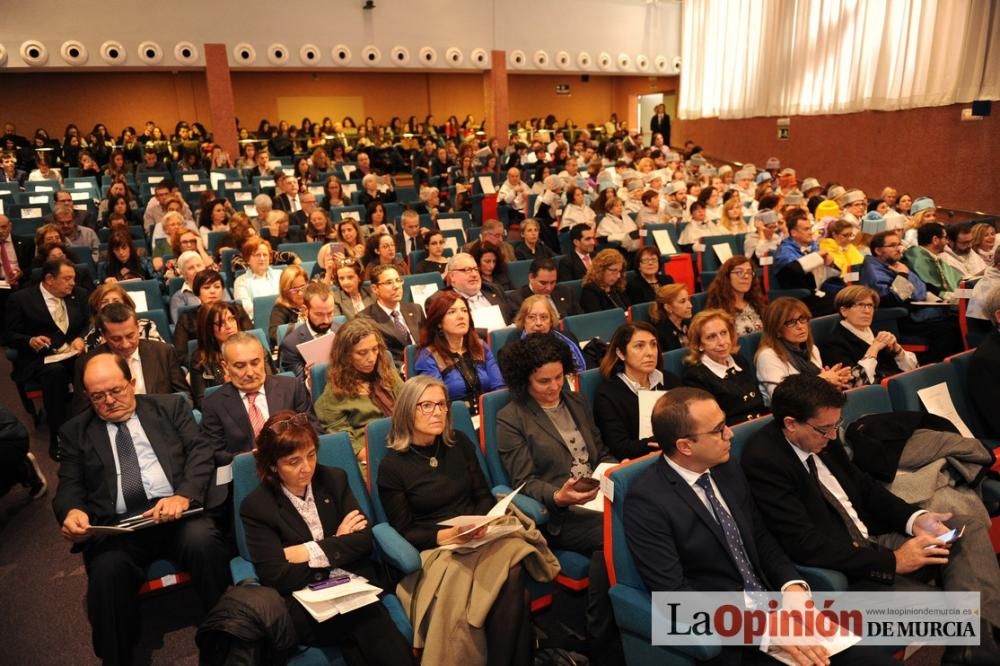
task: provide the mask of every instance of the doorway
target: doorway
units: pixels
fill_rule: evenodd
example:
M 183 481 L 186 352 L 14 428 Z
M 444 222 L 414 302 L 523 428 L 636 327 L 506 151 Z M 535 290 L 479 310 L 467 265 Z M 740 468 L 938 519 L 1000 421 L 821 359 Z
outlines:
M 642 95 L 638 97 L 637 102 L 638 107 L 637 112 L 638 123 L 640 128 L 642 128 L 642 136 L 644 145 L 649 146 L 652 140 L 650 128 L 650 120 L 655 114 L 655 107 L 659 104 L 664 104 L 666 112 L 673 121 L 676 117 L 676 93 L 670 93 L 668 94 L 656 93 L 654 94 Z

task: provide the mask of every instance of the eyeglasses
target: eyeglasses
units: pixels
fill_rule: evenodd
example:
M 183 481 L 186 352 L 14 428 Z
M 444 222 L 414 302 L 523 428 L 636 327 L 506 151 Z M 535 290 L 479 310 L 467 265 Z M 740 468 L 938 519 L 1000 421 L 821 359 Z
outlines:
M 803 422 L 811 428 L 817 433 L 822 436 L 828 438 L 832 435 L 836 435 L 839 430 L 844 426 L 843 421 L 839 421 L 831 426 L 824 428 L 816 426 L 807 422 Z
M 416 404 L 417 411 L 426 416 L 432 415 L 436 411 L 440 410 L 442 413 L 446 413 L 448 409 L 448 403 L 443 401 L 421 401 Z
M 88 393 L 88 397 L 92 403 L 101 403 L 105 401 L 107 397 L 111 397 L 116 401 L 130 388 L 131 384 L 125 384 L 106 391 L 90 393 Z
M 744 278 L 749 278 L 753 276 L 754 272 L 751 270 L 733 270 L 730 274 L 737 277 Z
M 723 437 L 728 427 L 724 421 L 715 428 L 707 432 L 693 433 L 682 435 L 683 438 L 692 439 L 704 435 L 714 435 L 718 437 Z
M 649 263 L 656 264 L 658 261 L 658 257 L 652 256 L 646 256 L 641 259 L 639 263 Z
M 298 413 L 290 417 L 276 421 L 270 425 L 270 429 L 276 433 L 278 432 L 278 428 L 283 429 L 291 425 L 300 426 L 300 427 L 309 424 L 308 415 L 305 413 Z
M 395 286 L 404 284 L 402 278 L 397 278 L 395 279 L 384 280 L 378 283 L 379 286 Z
M 796 326 L 801 325 L 808 324 L 810 320 L 810 317 L 805 315 L 799 316 L 801 317 L 785 320 L 782 325 L 786 328 L 792 328 Z
M 475 273 L 479 273 L 478 267 L 468 267 L 464 268 L 454 268 L 449 272 L 455 272 L 469 274 Z
M 306 287 L 305 285 L 300 287 L 293 287 L 288 289 L 289 293 L 294 294 L 298 294 L 302 292 L 303 292 Z
M 875 307 L 873 303 L 868 302 L 866 303 L 856 303 L 849 307 L 857 308 L 863 310 L 869 311 L 873 311 Z
M 551 316 L 547 313 L 532 313 L 525 316 L 526 321 L 532 322 L 551 321 Z

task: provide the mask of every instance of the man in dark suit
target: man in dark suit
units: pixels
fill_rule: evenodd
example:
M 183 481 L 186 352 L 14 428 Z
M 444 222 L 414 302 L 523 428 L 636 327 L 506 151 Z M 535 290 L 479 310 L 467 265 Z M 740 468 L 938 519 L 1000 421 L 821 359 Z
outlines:
M 139 612 L 136 592 L 143 580 L 143 569 L 154 560 L 168 557 L 190 573 L 205 610 L 210 609 L 228 586 L 228 549 L 210 519 L 200 514 L 182 518 L 183 513 L 204 498 L 213 473 L 213 446 L 194 422 L 189 404 L 180 396 L 136 396 L 127 362 L 115 354 L 100 354 L 89 359 L 83 371 L 84 388 L 93 408 L 67 422 L 61 432 L 65 455 L 59 470 L 60 479 L 53 507 L 64 537 L 74 543 L 73 552 L 82 552 L 88 577 L 87 605 L 95 654 L 107 664 L 130 664 L 139 629 Z M 91 535 L 90 526 L 114 525 L 127 516 L 141 514 L 154 520 L 153 526 L 130 533 L 111 536 Z
M 298 191 L 298 182 L 296 177 L 287 175 L 282 171 L 276 175 L 276 195 L 273 199 L 273 209 L 285 212 L 290 215 L 302 209 Z
M 653 432 L 664 454 L 637 480 L 625 499 L 624 519 L 626 540 L 642 579 L 650 591 L 779 591 L 791 595 L 808 592 L 808 586 L 767 528 L 754 503 L 745 477 L 730 453 L 732 432 L 726 425 L 726 416 L 711 394 L 700 389 L 684 387 L 672 390 L 657 402 L 652 415 Z M 724 649 L 718 663 L 773 663 L 770 658 L 756 650 Z M 813 645 L 782 647 L 793 657 L 810 657 L 822 663 L 826 651 Z M 890 656 L 876 653 L 863 663 L 892 663 Z M 862 663 L 853 652 L 840 657 L 847 663 Z
M 26 284 L 31 261 L 30 250 L 27 243 L 15 240 L 12 236 L 12 222 L 6 215 L 0 214 L 0 280 L 6 283 L 7 287 L 0 287 L 0 319 L 2 319 L 7 300 L 14 291 Z
M 419 343 L 421 330 L 425 320 L 423 310 L 419 305 L 411 303 L 401 303 L 403 291 L 403 282 L 395 268 L 384 263 L 372 269 L 370 277 L 376 302 L 363 310 L 359 315 L 373 320 L 383 337 L 397 367 L 401 367 L 403 360 L 403 352 L 408 345 Z
M 446 283 L 465 298 L 470 311 L 475 316 L 474 311 L 498 305 L 505 324 L 510 324 L 513 319 L 513 311 L 503 292 L 496 286 L 483 283 L 476 260 L 472 255 L 465 253 L 457 253 L 446 264 L 445 279 Z M 477 324 L 483 324 L 481 319 Z
M 299 195 L 299 200 L 302 208 L 289 216 L 289 224 L 297 227 L 304 232 L 307 228 L 310 214 L 317 209 L 317 202 L 316 195 L 307 190 Z M 302 241 L 305 240 L 303 236 Z
M 938 564 L 943 590 L 978 590 L 982 596 L 983 618 L 994 627 L 1000 626 L 1000 573 L 985 524 L 971 517 L 954 516 L 953 527 L 966 527 L 958 547 L 951 548 L 936 538 L 951 529 L 942 522 L 953 515 L 925 511 L 900 499 L 853 464 L 837 436 L 845 397 L 838 389 L 819 377 L 797 373 L 785 379 L 774 391 L 771 407 L 774 421 L 751 438 L 741 462 L 756 501 L 769 526 L 791 557 L 799 564 L 838 570 L 846 575 L 853 590 L 926 590 L 925 579 L 935 575 Z M 990 656 L 986 663 L 1000 662 L 1000 653 L 988 630 L 982 633 L 983 644 L 974 650 Z M 954 659 L 957 648 L 947 648 L 944 662 Z
M 76 285 L 76 271 L 72 262 L 64 258 L 49 261 L 42 267 L 42 280 L 41 285 L 24 288 L 11 295 L 7 301 L 3 337 L 3 346 L 18 351 L 13 366 L 12 378 L 19 386 L 31 380 L 40 385 L 50 433 L 50 456 L 58 460 L 58 433 L 66 419 L 69 400 L 69 388 L 76 359 L 72 357 L 53 363 L 45 363 L 45 356 L 68 352 L 82 354 L 85 348 L 83 337 L 88 321 L 86 293 Z
M 551 258 L 535 258 L 529 268 L 529 283 L 513 292 L 509 298 L 513 311 L 517 312 L 525 299 L 533 295 L 542 295 L 547 296 L 561 318 L 582 313 L 583 312 L 574 293 L 570 288 L 558 284 L 557 266 L 555 260 Z
M 394 239 L 396 246 L 403 254 L 406 259 L 409 260 L 411 253 L 418 250 L 423 250 L 426 234 L 422 232 L 419 222 L 419 215 L 417 211 L 411 209 L 403 210 L 400 220 L 401 231 L 395 235 Z
M 574 248 L 572 252 L 561 258 L 558 267 L 558 278 L 560 282 L 575 280 L 582 280 L 591 263 L 591 256 L 595 247 L 596 240 L 594 228 L 586 224 L 578 224 L 570 229 L 570 238 Z
M 329 286 L 321 282 L 311 282 L 306 286 L 303 296 L 307 317 L 305 325 L 298 325 L 285 335 L 279 346 L 279 364 L 282 370 L 292 371 L 299 381 L 307 380 L 307 366 L 298 349 L 298 345 L 334 331 L 333 321 L 336 311 L 336 305 L 333 293 Z
M 76 367 L 72 413 L 77 414 L 86 410 L 89 406 L 82 384 L 83 368 L 89 358 L 97 354 L 110 352 L 120 356 L 129 366 L 135 385 L 135 393 L 142 395 L 182 393 L 190 398 L 190 389 L 173 347 L 163 342 L 140 339 L 138 322 L 135 310 L 123 303 L 110 303 L 100 310 L 95 319 L 95 324 L 104 341 L 85 356 L 78 360 Z
M 666 112 L 664 104 L 659 104 L 654 108 L 655 115 L 651 118 L 650 125 L 650 130 L 652 135 L 660 134 L 663 138 L 664 145 L 669 147 L 671 132 L 670 117 Z
M 267 375 L 265 352 L 258 338 L 250 333 L 237 333 L 228 339 L 222 346 L 222 364 L 230 380 L 203 400 L 201 429 L 217 447 L 232 455 L 252 450 L 257 434 L 270 415 L 287 409 L 306 414 L 318 429 L 311 400 L 304 384 L 296 378 Z

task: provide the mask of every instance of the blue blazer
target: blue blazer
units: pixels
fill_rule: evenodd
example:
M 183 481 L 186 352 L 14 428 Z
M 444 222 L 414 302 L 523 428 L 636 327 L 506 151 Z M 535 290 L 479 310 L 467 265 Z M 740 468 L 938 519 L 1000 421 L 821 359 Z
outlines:
M 456 367 L 450 366 L 442 372 L 429 348 L 422 348 L 419 353 L 415 363 L 416 373 L 420 375 L 429 375 L 442 381 L 447 388 L 449 400 L 477 401 L 479 396 L 470 394 L 467 386 L 461 374 Z M 476 370 L 481 386 L 481 394 L 502 388 L 506 386 L 495 358 L 489 348 L 484 345 L 485 358 L 483 362 L 475 362 Z

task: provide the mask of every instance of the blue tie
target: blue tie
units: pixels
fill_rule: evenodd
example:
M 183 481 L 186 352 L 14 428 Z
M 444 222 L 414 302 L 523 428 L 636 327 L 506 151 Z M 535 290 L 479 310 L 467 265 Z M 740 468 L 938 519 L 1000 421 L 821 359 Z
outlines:
M 139 463 L 134 443 L 126 423 L 116 423 L 117 431 L 115 442 L 120 470 L 120 477 L 123 497 L 126 507 L 126 514 L 131 515 L 145 509 L 148 501 L 142 480 Z
M 719 500 L 714 491 L 708 473 L 704 473 L 695 482 L 704 490 L 715 515 L 722 528 L 729 551 L 743 579 L 744 591 L 749 592 L 760 592 L 764 590 L 762 583 L 754 572 L 745 549 L 740 533 L 735 521 Z

